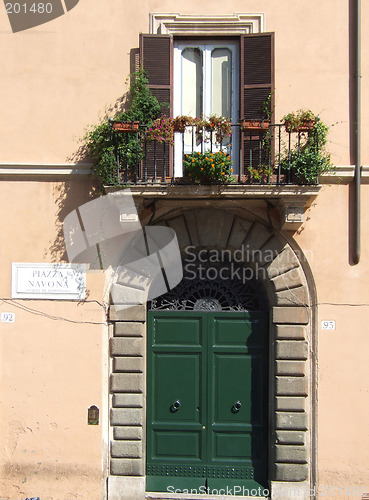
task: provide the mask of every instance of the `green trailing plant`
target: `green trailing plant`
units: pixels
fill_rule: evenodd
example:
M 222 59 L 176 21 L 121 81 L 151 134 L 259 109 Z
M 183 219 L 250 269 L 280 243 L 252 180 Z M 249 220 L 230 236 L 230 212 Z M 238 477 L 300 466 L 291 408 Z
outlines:
M 291 180 L 296 180 L 297 183 L 304 184 L 313 184 L 318 182 L 319 177 L 322 173 L 334 170 L 330 158 L 330 154 L 326 151 L 326 147 L 328 130 L 328 126 L 321 121 L 319 116 L 313 114 L 309 111 L 312 124 L 311 130 L 307 133 L 302 134 L 291 150 L 286 150 L 280 161 L 281 170 L 290 173 Z
M 153 96 L 148 84 L 149 83 L 144 70 L 141 69 L 137 72 L 133 73 L 130 77 L 132 82 L 129 90 L 128 99 L 130 103 L 129 108 L 123 115 L 123 118 L 117 118 L 122 120 L 131 121 L 138 120 L 141 126 L 148 126 L 161 115 L 161 105 L 156 97 Z
M 267 181 L 272 174 L 273 172 L 273 168 L 268 165 L 262 164 L 256 167 L 247 167 L 247 169 L 250 175 L 250 179 L 258 181 L 263 182 Z
M 271 121 L 272 115 L 273 115 L 274 107 L 272 109 L 272 93 L 269 93 L 268 97 L 264 101 L 261 106 L 260 111 L 262 118 L 263 119 L 267 121 Z
M 131 176 L 135 173 L 136 166 L 143 156 L 139 135 L 132 133 L 114 133 L 111 128 L 109 117 L 105 117 L 103 121 L 89 130 L 84 137 L 84 142 L 88 153 L 93 159 L 92 174 L 100 180 L 102 185 L 121 185 L 122 181 L 119 174 L 119 168 L 127 169 Z M 139 121 L 142 128 L 150 126 L 152 122 L 160 116 L 160 105 L 158 101 L 152 94 L 148 86 L 148 81 L 143 69 L 131 75 L 131 83 L 128 95 L 129 105 L 127 111 L 117 113 L 113 119 L 117 121 Z
M 196 152 L 186 155 L 183 162 L 185 174 L 189 176 L 192 182 L 199 184 L 225 184 L 234 181 L 233 172 L 232 161 L 229 154 L 221 151 L 213 153 L 210 151 L 203 152 L 205 153 Z
M 281 162 L 282 171 L 290 171 L 292 175 L 292 180 L 296 180 L 297 183 L 302 184 L 314 184 L 318 182 L 319 175 L 330 170 L 331 170 L 331 165 L 328 157 L 323 155 L 314 148 L 310 149 L 306 149 L 298 151 L 296 150 L 291 152 L 288 158 Z

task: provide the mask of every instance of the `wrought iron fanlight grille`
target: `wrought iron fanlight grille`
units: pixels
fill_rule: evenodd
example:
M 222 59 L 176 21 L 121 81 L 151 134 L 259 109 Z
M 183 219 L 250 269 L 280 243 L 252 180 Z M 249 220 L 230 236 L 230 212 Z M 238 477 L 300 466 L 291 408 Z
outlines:
M 213 273 L 205 277 L 198 274 L 191 271 L 191 277 L 188 272 L 179 284 L 173 289 L 167 293 L 153 300 L 148 302 L 148 310 L 199 311 L 229 311 L 240 312 L 263 311 L 268 310 L 268 303 L 266 295 L 262 286 L 256 279 L 244 279 L 241 273 L 241 279 L 233 273 L 233 278 L 223 279 L 222 275 L 231 273 L 220 273 L 224 266 L 218 268 L 212 267 Z

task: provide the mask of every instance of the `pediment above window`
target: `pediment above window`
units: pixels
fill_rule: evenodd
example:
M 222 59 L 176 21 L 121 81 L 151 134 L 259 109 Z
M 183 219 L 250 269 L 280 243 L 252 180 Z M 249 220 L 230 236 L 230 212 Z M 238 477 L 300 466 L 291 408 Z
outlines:
M 220 16 L 198 15 L 183 15 L 175 13 L 150 13 L 150 34 L 169 34 L 173 35 L 192 34 L 205 35 L 210 33 L 214 35 L 219 35 L 223 34 L 230 35 L 235 35 L 264 32 L 264 14 L 260 13 L 246 14 L 248 13 L 236 13 L 229 15 Z

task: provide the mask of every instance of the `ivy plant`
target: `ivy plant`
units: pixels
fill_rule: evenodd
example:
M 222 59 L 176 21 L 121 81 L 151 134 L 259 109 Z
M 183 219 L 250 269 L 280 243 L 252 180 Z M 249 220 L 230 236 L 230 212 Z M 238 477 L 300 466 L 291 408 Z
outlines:
M 291 150 L 286 150 L 280 161 L 282 171 L 290 173 L 290 178 L 300 184 L 312 184 L 317 183 L 320 175 L 325 172 L 333 170 L 330 158 L 330 154 L 326 151 L 327 135 L 329 130 L 327 125 L 322 122 L 319 116 L 311 114 L 311 120 L 313 124 L 311 129 L 308 133 L 300 134 L 299 139 Z
M 123 168 L 127 168 L 131 175 L 134 175 L 136 166 L 143 156 L 142 149 L 138 134 L 128 133 L 112 133 L 109 117 L 105 117 L 103 121 L 97 125 L 92 127 L 85 135 L 84 140 L 87 151 L 93 160 L 92 174 L 99 179 L 102 185 L 111 185 L 116 186 L 121 185 L 121 181 L 119 171 L 119 158 L 124 158 Z M 131 83 L 127 98 L 129 105 L 126 111 L 116 113 L 113 119 L 117 121 L 140 121 L 140 127 L 149 127 L 155 119 L 160 116 L 161 107 L 157 99 L 152 94 L 148 86 L 148 81 L 144 71 L 140 70 L 130 75 Z

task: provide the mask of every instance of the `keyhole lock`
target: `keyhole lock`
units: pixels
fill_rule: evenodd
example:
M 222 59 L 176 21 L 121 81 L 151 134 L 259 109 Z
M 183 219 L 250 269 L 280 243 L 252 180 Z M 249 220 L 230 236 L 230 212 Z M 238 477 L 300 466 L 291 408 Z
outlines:
M 232 413 L 238 413 L 240 410 L 242 406 L 242 403 L 239 401 L 238 401 L 233 405 L 232 409 Z
M 181 405 L 180 401 L 178 400 L 176 400 L 171 406 L 170 410 L 173 414 L 173 412 L 177 412 L 179 409 Z

